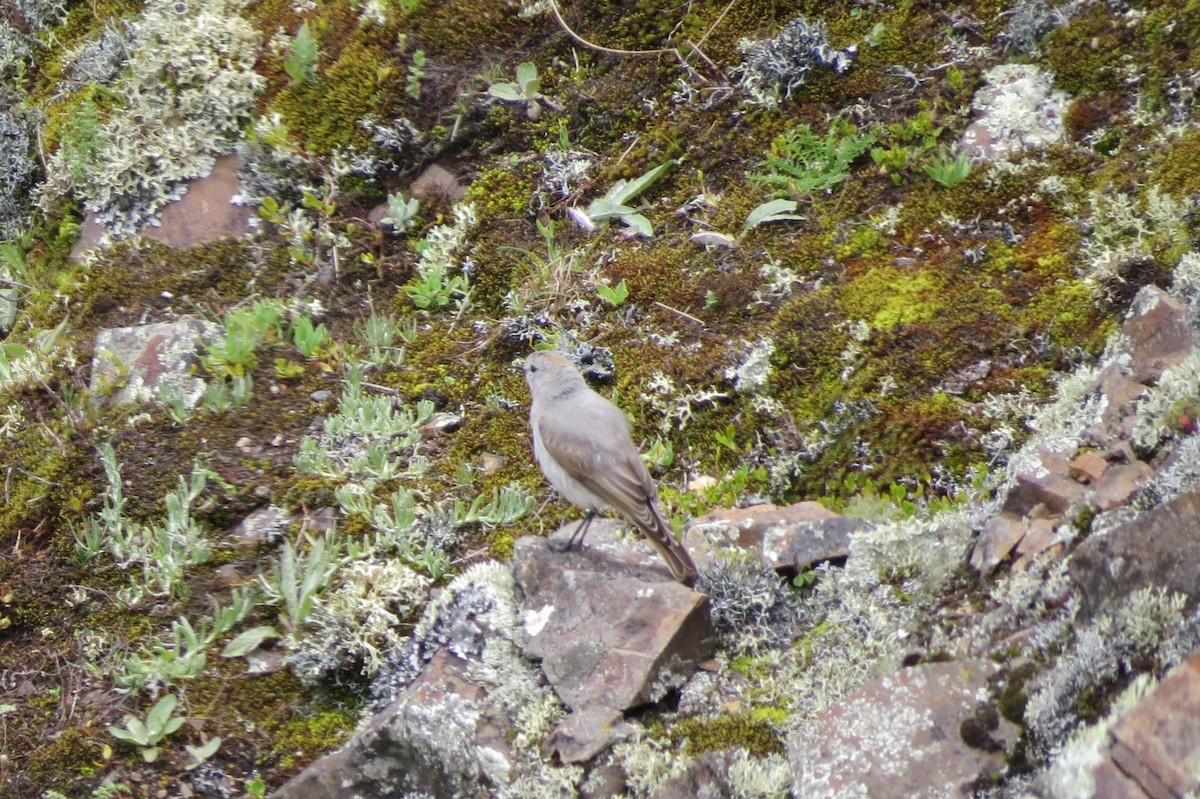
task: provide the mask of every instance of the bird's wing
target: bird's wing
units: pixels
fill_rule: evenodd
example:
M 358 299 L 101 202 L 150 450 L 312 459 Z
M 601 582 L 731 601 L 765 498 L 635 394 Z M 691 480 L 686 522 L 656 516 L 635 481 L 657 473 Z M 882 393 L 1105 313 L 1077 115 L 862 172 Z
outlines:
M 546 452 L 574 479 L 596 495 L 638 524 L 651 524 L 647 503 L 657 497 L 657 491 L 630 437 L 627 420 L 618 408 L 598 395 L 593 395 L 572 407 L 570 415 L 541 413 L 537 422 L 539 434 Z

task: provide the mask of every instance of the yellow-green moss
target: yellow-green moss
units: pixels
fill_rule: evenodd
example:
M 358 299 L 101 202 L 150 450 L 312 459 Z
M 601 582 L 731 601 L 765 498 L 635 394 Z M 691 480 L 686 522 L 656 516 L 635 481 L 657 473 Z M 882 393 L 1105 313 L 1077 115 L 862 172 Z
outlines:
M 756 757 L 782 753 L 784 749 L 782 737 L 772 722 L 773 713 L 740 712 L 708 718 L 695 717 L 682 720 L 670 728 L 669 737 L 673 742 L 685 741 L 685 753 L 691 758 L 707 752 L 738 748 L 744 749 Z

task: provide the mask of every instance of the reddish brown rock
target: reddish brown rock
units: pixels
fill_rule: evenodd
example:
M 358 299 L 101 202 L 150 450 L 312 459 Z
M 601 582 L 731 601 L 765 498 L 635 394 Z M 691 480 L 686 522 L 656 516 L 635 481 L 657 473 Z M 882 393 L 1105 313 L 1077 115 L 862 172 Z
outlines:
M 209 176 L 190 181 L 184 197 L 163 207 L 160 225 L 147 226 L 138 233 L 159 241 L 172 248 L 181 249 L 227 236 L 253 233 L 250 222 L 253 216 L 252 208 L 232 205 L 232 200 L 241 190 L 241 183 L 236 173 L 241 160 L 236 155 L 218 157 Z M 90 212 L 85 219 L 80 240 L 72 251 L 71 257 L 74 261 L 98 245 L 106 232 Z
M 1028 522 L 1016 514 L 1003 512 L 991 518 L 986 522 L 971 552 L 969 563 L 977 571 L 987 575 L 1009 555 L 1028 529 Z
M 801 502 L 786 507 L 764 504 L 738 509 L 720 509 L 692 521 L 682 541 L 698 564 L 703 566 L 718 552 L 739 549 L 760 557 L 764 566 L 790 572 L 802 570 L 816 563 L 848 557 L 850 533 L 865 526 L 864 522 L 843 517 L 815 502 Z
M 1095 451 L 1088 451 L 1079 455 L 1070 462 L 1068 469 L 1069 476 L 1082 482 L 1091 482 L 1101 477 L 1109 465 L 1107 460 Z
M 1053 514 L 1061 514 L 1085 494 L 1084 487 L 1068 477 L 1069 466 L 1067 460 L 1056 453 L 1042 451 L 1040 455 L 1040 464 L 1031 470 L 1018 474 L 1016 478 L 1016 486 L 1010 491 L 1002 511 L 1020 516 L 1027 515 L 1037 504 L 1044 504 Z
M 1185 306 L 1172 298 L 1158 286 L 1148 285 L 1139 290 L 1132 303 L 1128 316 L 1121 329 L 1131 342 L 1131 379 L 1142 384 L 1151 384 L 1167 369 L 1182 362 L 1194 345 L 1195 341 Z
M 574 710 L 597 705 L 623 710 L 661 698 L 669 687 L 681 685 L 699 662 L 713 656 L 714 638 L 707 597 L 671 580 L 664 567 L 646 543 L 631 539 L 618 541 L 613 533 L 618 525 L 610 520 L 595 520 L 582 551 L 554 552 L 544 538 L 524 537 L 515 542 L 512 566 L 519 594 L 523 596 L 523 632 L 520 639 L 525 654 L 541 661 L 543 673 L 563 703 Z M 575 527 L 571 524 L 556 533 L 555 541 L 563 541 Z
M 1162 795 L 1173 797 L 1192 795 L 1200 789 L 1200 652 L 1196 652 L 1169 673 L 1155 689 L 1122 717 L 1109 731 L 1114 741 L 1109 754 L 1114 765 L 1153 798 Z
M 1104 475 L 1093 484 L 1094 504 L 1099 510 L 1104 511 L 1123 505 L 1154 471 L 1149 466 L 1140 460 L 1135 460 L 1129 463 L 1114 465 L 1106 471 Z
M 1178 497 L 1105 534 L 1089 537 L 1072 552 L 1068 572 L 1081 600 L 1080 621 L 1085 620 L 1114 600 L 1122 600 L 1134 591 L 1149 586 L 1160 586 L 1168 590 L 1183 593 L 1196 602 L 1200 597 L 1200 490 Z
M 795 772 L 794 794 L 811 799 L 859 796 L 875 799 L 914 799 L 967 795 L 969 784 L 1004 769 L 1004 749 L 1016 742 L 1018 730 L 987 703 L 987 682 L 998 667 L 985 661 L 964 661 L 923 665 L 898 671 L 867 685 L 800 728 L 788 741 L 788 756 Z

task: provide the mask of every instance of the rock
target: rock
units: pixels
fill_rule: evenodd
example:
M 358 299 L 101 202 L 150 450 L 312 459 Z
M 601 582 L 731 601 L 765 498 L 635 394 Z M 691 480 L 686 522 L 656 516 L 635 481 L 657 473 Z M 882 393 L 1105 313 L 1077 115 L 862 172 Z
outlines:
M 1093 502 L 1099 510 L 1106 511 L 1124 504 L 1154 471 L 1149 466 L 1140 460 L 1135 460 L 1129 463 L 1114 465 L 1093 483 Z
M 1098 447 L 1106 448 L 1119 447 L 1121 442 L 1127 442 L 1132 432 L 1133 417 L 1137 401 L 1146 391 L 1146 387 L 1125 375 L 1118 364 L 1111 364 L 1103 370 L 1097 379 L 1093 390 L 1104 399 L 1100 423 L 1084 432 L 1084 439 Z
M 591 705 L 572 712 L 554 730 L 543 744 L 543 753 L 556 754 L 563 763 L 572 764 L 589 762 L 614 743 L 636 734 L 634 727 L 625 722 L 622 712 L 607 706 Z
M 665 689 L 681 685 L 698 663 L 714 653 L 714 638 L 707 597 L 671 580 L 656 554 L 642 541 L 616 541 L 613 534 L 618 525 L 611 520 L 596 520 L 589 531 L 588 544 L 580 551 L 554 552 L 544 538 L 524 537 L 515 542 L 512 567 L 519 594 L 523 594 L 524 628 L 520 643 L 526 655 L 541 660 L 543 673 L 561 700 L 574 711 L 597 704 L 622 710 L 661 699 Z M 564 542 L 574 527 L 572 523 L 557 532 L 554 540 Z
M 1062 139 L 1065 131 L 1063 120 L 1069 101 L 1068 94 L 1052 88 L 1053 76 L 1032 65 L 1002 64 L 984 74 L 985 85 L 975 93 L 970 106 L 979 118 L 965 129 L 959 145 L 972 159 L 1002 160 L 1024 149 L 1046 147 Z
M 1155 689 L 1121 717 L 1110 730 L 1111 742 L 1107 752 L 1108 758 L 1095 769 L 1096 786 L 1095 797 L 1123 796 L 1174 797 L 1193 795 L 1200 789 L 1200 650 L 1169 672 Z M 1119 792 L 1108 786 L 1120 786 Z
M 732 548 L 750 551 L 763 558 L 764 565 L 771 568 L 787 558 L 791 538 L 784 530 L 791 527 L 799 527 L 795 539 L 808 538 L 815 543 L 806 544 L 797 539 L 794 546 L 795 557 L 803 559 L 806 547 L 819 553 L 825 532 L 802 526 L 809 523 L 842 518 L 816 502 L 803 502 L 784 507 L 763 504 L 737 509 L 720 509 L 692 521 L 682 541 L 700 567 L 710 561 L 714 553 Z M 772 538 L 779 543 L 771 550 L 773 557 L 763 548 L 768 531 L 779 531 Z M 841 548 L 834 539 L 839 535 L 831 531 L 828 535 L 834 552 L 839 552 Z M 824 559 L 843 556 L 832 553 Z
M 984 660 L 928 664 L 902 670 L 879 679 L 820 714 L 790 737 L 787 752 L 795 774 L 794 794 L 808 798 L 859 796 L 875 799 L 911 799 L 969 795 L 969 784 L 1004 769 L 1004 750 L 1016 742 L 1018 730 L 985 701 L 988 680 L 999 668 Z
M 274 506 L 268 506 L 254 510 L 230 530 L 229 536 L 236 547 L 250 547 L 279 540 L 288 526 L 295 520 L 294 516 L 284 509 Z
M 484 474 L 488 474 L 497 470 L 503 466 L 505 459 L 501 456 L 491 453 L 485 452 L 480 454 L 478 461 L 478 468 Z
M 1016 476 L 1016 485 L 1010 492 L 1003 507 L 1002 511 L 1020 516 L 1027 515 L 1037 504 L 1044 504 L 1053 514 L 1062 514 L 1085 494 L 1084 487 L 1067 476 L 1069 466 L 1066 459 L 1056 453 L 1041 451 L 1040 456 L 1040 465 Z
M 720 752 L 708 752 L 696 758 L 689 763 L 683 773 L 664 781 L 650 795 L 651 799 L 724 799 L 729 795 L 727 773 L 728 756 Z
M 1109 465 L 1106 459 L 1094 451 L 1088 451 L 1079 455 L 1070 462 L 1068 469 L 1069 476 L 1081 482 L 1091 482 L 1101 477 Z
M 592 770 L 584 781 L 580 788 L 580 799 L 615 799 L 625 793 L 626 787 L 624 772 L 617 764 L 604 764 Z
M 463 417 L 456 414 L 444 412 L 438 412 L 431 415 L 427 421 L 419 427 L 419 431 L 423 439 L 427 440 L 433 438 L 441 436 L 459 429 L 463 423 Z
M 1085 621 L 1110 602 L 1122 600 L 1134 591 L 1149 586 L 1160 586 L 1168 590 L 1183 593 L 1194 601 L 1200 598 L 1200 504 L 1200 491 L 1194 491 L 1175 498 L 1104 534 L 1088 538 L 1073 551 L 1069 564 L 1069 574 L 1081 600 L 1080 622 Z
M 186 193 L 178 200 L 167 204 L 162 210 L 160 224 L 143 227 L 138 233 L 176 249 L 181 249 L 227 236 L 253 233 L 250 223 L 254 215 L 251 208 L 233 205 L 232 200 L 241 192 L 241 182 L 236 173 L 241 163 L 237 155 L 218 157 L 209 176 L 188 182 Z M 90 212 L 85 218 L 80 239 L 72 251 L 70 258 L 77 261 L 84 254 L 102 243 L 107 232 Z
M 991 518 L 986 522 L 972 550 L 969 562 L 972 568 L 983 574 L 988 574 L 1007 557 L 1025 534 L 1029 524 L 1017 514 L 1003 512 Z
M 1157 286 L 1148 285 L 1141 288 L 1135 296 L 1121 331 L 1130 341 L 1131 379 L 1142 384 L 1152 384 L 1166 369 L 1181 363 L 1191 350 L 1195 343 L 1186 307 Z
M 413 683 L 379 713 L 366 722 L 342 749 L 313 763 L 272 795 L 273 799 L 383 799 L 415 792 L 443 799 L 490 794 L 490 787 L 503 782 L 511 766 L 507 736 L 510 726 L 504 715 L 487 710 L 486 689 L 469 679 L 467 662 L 443 649 L 438 651 Z
M 100 330 L 96 338 L 89 389 L 94 404 L 102 402 L 109 390 L 119 387 L 113 399 L 118 403 L 147 401 L 155 398 L 162 392 L 178 397 L 187 408 L 195 408 L 206 390 L 206 382 L 192 373 L 199 364 L 198 354 L 209 343 L 219 340 L 224 333 L 219 325 L 186 316 L 178 321 Z
M 436 163 L 431 163 L 412 181 L 409 193 L 427 203 L 445 199 L 452 203 L 459 202 L 466 194 L 467 186 L 463 184 L 446 168 Z
M 847 558 L 850 553 L 850 534 L 871 527 L 861 519 L 838 517 L 771 527 L 765 534 L 761 550 L 764 564 L 778 571 L 802 571 L 822 562 Z

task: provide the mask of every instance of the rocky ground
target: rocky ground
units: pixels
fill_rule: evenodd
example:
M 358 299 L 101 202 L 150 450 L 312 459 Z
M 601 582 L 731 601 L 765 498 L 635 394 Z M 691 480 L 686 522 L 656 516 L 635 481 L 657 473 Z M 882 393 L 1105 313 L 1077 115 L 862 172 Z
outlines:
M 760 3 L 568 5 L 471 0 L 15 0 L 0 12 L 0 794 L 13 797 L 228 796 L 646 797 L 1185 796 L 1200 792 L 1197 714 L 1200 256 L 1194 210 L 1200 187 L 1200 14 L 1181 2 Z M 552 496 L 531 460 L 519 357 L 542 346 L 560 349 L 627 412 L 672 522 L 702 569 L 694 590 L 671 582 L 651 550 L 614 521 L 596 522 L 582 551 L 560 551 L 578 513 Z

